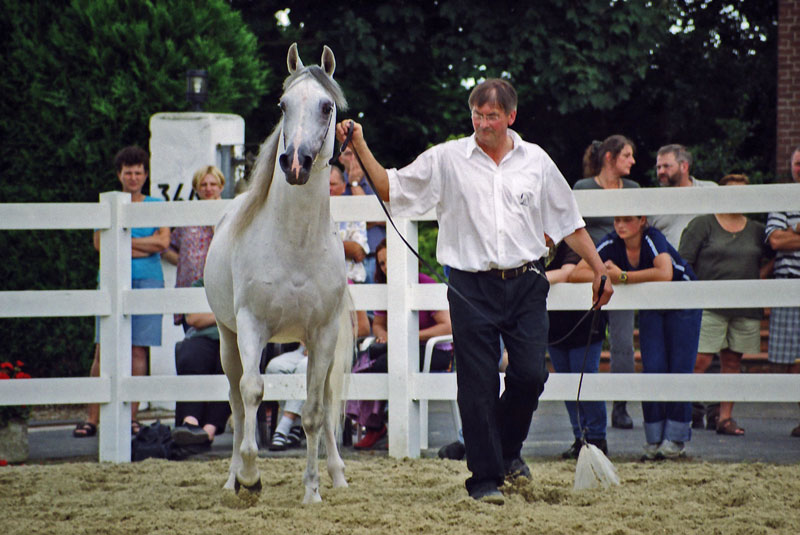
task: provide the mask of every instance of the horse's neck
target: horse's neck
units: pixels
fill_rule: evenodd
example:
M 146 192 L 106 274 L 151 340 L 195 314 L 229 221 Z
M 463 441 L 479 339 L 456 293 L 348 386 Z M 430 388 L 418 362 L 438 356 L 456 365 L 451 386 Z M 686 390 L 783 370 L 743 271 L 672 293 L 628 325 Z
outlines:
M 267 213 L 278 223 L 282 223 L 292 227 L 303 226 L 298 223 L 312 224 L 316 222 L 330 226 L 330 200 L 328 183 L 329 179 L 329 168 L 325 167 L 317 170 L 313 170 L 307 183 L 303 185 L 290 185 L 285 179 L 283 173 L 279 168 L 274 176 L 272 185 L 267 201 Z
M 313 244 L 314 240 L 326 240 L 330 235 L 331 225 L 329 183 L 330 166 L 327 162 L 333 149 L 334 136 L 334 128 L 330 128 L 328 136 L 312 168 L 311 175 L 305 185 L 289 185 L 276 159 L 272 182 L 264 213 L 281 234 L 294 243 Z M 283 135 L 281 135 L 277 154 L 283 153 Z

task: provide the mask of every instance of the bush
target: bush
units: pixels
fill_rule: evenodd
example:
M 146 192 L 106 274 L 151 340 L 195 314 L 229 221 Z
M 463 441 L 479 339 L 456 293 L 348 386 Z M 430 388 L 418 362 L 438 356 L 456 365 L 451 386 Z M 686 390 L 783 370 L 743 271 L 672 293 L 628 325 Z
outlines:
M 192 68 L 207 68 L 210 82 L 208 111 L 248 114 L 266 91 L 270 72 L 258 54 L 256 37 L 224 0 L 155 2 L 143 0 L 116 0 L 30 1 L 0 0 L 3 14 L 0 23 L 1 46 L 0 109 L 0 163 L 5 178 L 0 185 L 0 202 L 96 202 L 99 192 L 120 189 L 110 161 L 119 148 L 133 144 L 148 147 L 150 117 L 156 112 L 188 110 L 185 98 L 185 71 Z M 91 230 L 0 232 L 0 248 L 11 253 L 0 266 L 0 290 L 74 289 L 96 287 L 97 254 L 91 246 Z M 94 334 L 91 318 L 44 318 L 0 320 L 1 359 L 23 359 L 36 377 L 86 374 Z

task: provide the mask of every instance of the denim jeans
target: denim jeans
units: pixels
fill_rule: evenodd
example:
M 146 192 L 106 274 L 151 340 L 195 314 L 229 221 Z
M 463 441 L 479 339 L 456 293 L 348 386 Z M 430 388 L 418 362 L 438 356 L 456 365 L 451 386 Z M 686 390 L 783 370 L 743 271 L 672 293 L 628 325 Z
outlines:
M 608 318 L 609 339 L 611 358 L 611 373 L 635 373 L 633 336 L 634 328 L 634 310 L 607 310 Z
M 702 311 L 698 309 L 682 309 L 680 310 L 643 310 L 639 312 L 640 343 L 644 373 L 693 373 L 697 352 Z M 685 442 L 691 439 L 691 402 L 642 402 L 646 439 L 649 444 L 657 444 L 665 440 Z
M 598 373 L 602 346 L 602 340 L 589 345 L 588 349 L 584 346 L 568 349 L 561 348 L 549 345 L 548 350 L 553 367 L 557 373 L 580 373 L 583 367 L 584 373 Z M 566 407 L 573 430 L 573 434 L 576 439 L 582 436 L 581 429 L 586 429 L 586 439 L 606 439 L 606 424 L 607 418 L 605 401 L 580 401 L 580 423 L 578 416 L 577 405 L 575 401 L 565 401 Z M 584 364 L 584 355 L 586 355 L 585 368 Z

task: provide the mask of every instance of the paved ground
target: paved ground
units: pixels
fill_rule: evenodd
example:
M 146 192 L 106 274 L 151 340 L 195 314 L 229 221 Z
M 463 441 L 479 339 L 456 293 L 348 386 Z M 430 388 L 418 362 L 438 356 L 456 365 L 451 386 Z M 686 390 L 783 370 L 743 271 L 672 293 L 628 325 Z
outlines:
M 747 431 L 744 437 L 721 436 L 712 431 L 694 430 L 693 437 L 687 448 L 688 455 L 695 460 L 730 462 L 763 462 L 784 464 L 800 462 L 800 438 L 789 437 L 789 431 L 800 423 L 800 409 L 797 404 L 781 403 L 740 403 L 735 406 L 734 415 L 738 423 Z M 78 439 L 72 437 L 72 425 L 33 426 L 29 431 L 30 462 L 75 461 L 91 461 L 97 459 L 97 437 Z M 532 428 L 523 450 L 523 457 L 539 460 L 550 460 L 559 458 L 561 452 L 567 449 L 573 441 L 565 408 L 562 402 L 542 402 L 534 417 Z M 635 422 L 634 430 L 619 430 L 608 427 L 608 439 L 611 460 L 634 460 L 639 458 L 644 441 L 641 410 L 638 403 L 630 403 L 629 410 Z M 435 457 L 438 448 L 456 439 L 448 402 L 431 401 L 430 405 L 429 432 L 429 448 L 422 453 L 422 457 Z M 209 454 L 215 456 L 230 456 L 232 435 L 229 431 L 217 437 Z M 343 458 L 372 455 L 386 455 L 386 451 L 359 452 L 350 448 L 344 448 Z M 264 450 L 260 454 L 265 457 L 293 455 L 304 456 L 304 449 L 275 453 Z M 164 423 L 172 423 L 171 418 L 164 418 Z

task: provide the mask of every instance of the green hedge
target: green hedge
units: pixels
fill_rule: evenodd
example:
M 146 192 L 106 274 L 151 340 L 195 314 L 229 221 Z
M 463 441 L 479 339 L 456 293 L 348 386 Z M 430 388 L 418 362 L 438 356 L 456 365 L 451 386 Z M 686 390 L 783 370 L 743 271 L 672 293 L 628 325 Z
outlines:
M 149 117 L 158 112 L 188 110 L 185 94 L 185 71 L 192 68 L 208 69 L 211 94 L 205 110 L 248 115 L 273 81 L 263 58 L 259 57 L 256 37 L 224 0 L 162 2 L 135 0 L 14 1 L 0 0 L 2 12 L 0 23 L 0 94 L 0 166 L 5 180 L 0 181 L 0 202 L 97 202 L 99 192 L 120 189 L 110 161 L 121 147 L 132 144 L 149 147 Z M 0 262 L 0 290 L 87 289 L 96 287 L 98 256 L 91 244 L 91 230 L 77 231 L 0 231 L 0 250 L 5 251 L 5 261 Z M 93 318 L 0 319 L 0 360 L 17 359 L 26 362 L 26 370 L 37 377 L 86 375 L 91 357 L 93 334 Z

